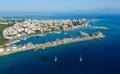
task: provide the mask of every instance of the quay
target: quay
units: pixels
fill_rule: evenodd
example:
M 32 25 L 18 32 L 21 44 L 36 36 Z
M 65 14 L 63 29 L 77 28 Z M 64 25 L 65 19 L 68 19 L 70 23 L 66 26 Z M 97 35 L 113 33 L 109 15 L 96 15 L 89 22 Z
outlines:
M 105 35 L 104 35 L 100 32 L 96 32 L 98 33 L 93 33 L 92 35 L 81 38 L 80 37 L 74 38 L 65 38 L 61 40 L 51 41 L 53 42 L 47 42 L 44 44 L 40 44 L 32 45 L 34 44 L 29 44 L 25 46 L 18 47 L 17 45 L 16 50 L 7 51 L 5 50 L 4 52 L 0 53 L 0 56 L 8 55 L 11 54 L 24 51 L 29 50 L 33 50 L 31 49 L 38 50 L 39 49 L 44 50 L 45 48 L 58 46 L 59 45 L 68 44 L 78 42 L 86 41 L 91 40 L 100 39 L 105 37 Z
M 97 32 L 97 35 L 88 36 L 81 38 L 80 37 L 74 38 L 68 38 L 60 40 L 54 42 L 50 42 L 45 44 L 37 45 L 36 46 L 35 50 L 39 49 L 43 49 L 44 51 L 45 48 L 58 46 L 59 45 L 68 44 L 72 43 L 85 41 L 90 40 L 100 39 L 105 37 L 105 35 L 103 35 L 103 34 L 99 32 L 98 34 Z

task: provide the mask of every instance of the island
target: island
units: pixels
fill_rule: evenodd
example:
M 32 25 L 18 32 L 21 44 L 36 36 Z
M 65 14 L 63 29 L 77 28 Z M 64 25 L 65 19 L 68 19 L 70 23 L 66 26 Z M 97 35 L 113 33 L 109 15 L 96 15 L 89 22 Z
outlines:
M 94 40 L 103 38 L 106 36 L 101 32 L 96 32 L 90 35 L 87 33 L 80 31 L 80 34 L 85 36 L 83 37 L 81 37 L 79 36 L 75 38 L 70 38 L 58 39 L 54 41 L 49 41 L 43 44 L 35 44 L 35 45 L 32 43 L 31 42 L 26 44 L 27 45 L 14 45 L 14 43 L 18 42 L 24 39 L 24 40 L 31 37 L 40 36 L 46 36 L 48 34 L 56 33 L 58 34 L 63 31 L 64 32 L 66 33 L 67 31 L 72 30 L 82 29 L 87 28 L 96 29 L 109 30 L 109 28 L 101 26 L 93 26 L 88 23 L 96 21 L 93 19 L 81 19 L 75 20 L 77 19 L 69 20 L 71 19 L 63 20 L 40 20 L 20 19 L 5 19 L 1 18 L 0 21 L 0 39 L 0 56 L 11 54 L 18 52 L 34 49 L 35 50 L 41 49 L 44 50 L 46 48 L 50 47 L 54 47 L 60 45 L 72 43 L 85 41 L 90 40 Z

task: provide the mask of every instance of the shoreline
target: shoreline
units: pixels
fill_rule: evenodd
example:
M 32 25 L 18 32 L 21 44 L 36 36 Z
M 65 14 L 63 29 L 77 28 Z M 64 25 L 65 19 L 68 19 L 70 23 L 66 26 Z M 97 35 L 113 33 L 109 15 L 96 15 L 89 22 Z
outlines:
M 53 32 L 41 34 L 37 34 L 28 36 L 24 36 L 19 38 L 13 39 L 12 38 L 10 42 L 9 40 L 5 45 L 9 45 L 22 41 L 20 40 L 25 40 L 31 37 L 44 36 L 48 34 L 50 34 L 54 33 L 58 34 L 57 30 L 56 32 Z M 63 31 L 58 31 L 61 32 Z
M 8 52 L 6 51 L 2 53 L 0 53 L 0 56 L 3 56 L 13 54 L 19 52 L 30 50 L 34 49 L 35 50 L 45 50 L 45 48 L 53 47 L 61 45 L 73 43 L 86 41 L 90 40 L 94 40 L 103 38 L 106 36 L 104 35 L 100 35 L 102 34 L 95 36 L 84 37 L 82 38 L 76 37 L 78 38 L 68 38 L 60 40 L 53 41 L 51 42 L 47 42 L 44 44 L 38 44 L 30 46 L 26 46 L 26 48 L 23 48 L 11 51 Z
M 29 35 L 22 36 L 18 38 L 14 39 L 12 39 L 5 44 L 6 45 L 10 45 L 18 42 L 22 40 L 27 39 L 31 37 L 41 36 L 45 36 L 45 35 L 54 33 L 58 34 L 58 32 L 61 32 L 65 30 L 61 30 L 59 31 L 55 31 L 47 33 L 41 34 L 30 35 L 28 36 Z M 67 31 L 71 30 L 75 30 L 88 27 L 89 29 L 89 26 L 81 26 L 77 25 L 79 26 L 69 28 Z

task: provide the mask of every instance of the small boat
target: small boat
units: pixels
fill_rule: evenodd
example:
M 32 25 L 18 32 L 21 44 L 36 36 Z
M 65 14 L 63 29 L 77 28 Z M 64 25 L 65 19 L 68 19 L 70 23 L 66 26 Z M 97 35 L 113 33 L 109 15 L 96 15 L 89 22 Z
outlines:
M 80 34 L 87 37 L 89 36 L 89 34 L 84 32 L 80 31 Z
M 82 56 L 81 54 L 79 60 L 81 63 L 83 61 Z
M 63 33 L 66 34 L 67 34 L 67 32 Z
M 56 55 L 54 61 L 57 62 L 58 58 L 57 60 L 57 56 Z
M 62 32 L 55 32 L 53 33 L 59 34 Z

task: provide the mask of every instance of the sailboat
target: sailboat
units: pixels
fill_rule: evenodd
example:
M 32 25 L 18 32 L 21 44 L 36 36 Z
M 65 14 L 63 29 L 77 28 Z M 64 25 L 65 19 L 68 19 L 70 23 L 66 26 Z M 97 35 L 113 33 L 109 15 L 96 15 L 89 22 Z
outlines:
M 79 60 L 81 63 L 83 61 L 82 56 L 81 54 Z
M 54 61 L 57 62 L 58 58 L 57 60 L 57 56 L 56 55 Z

